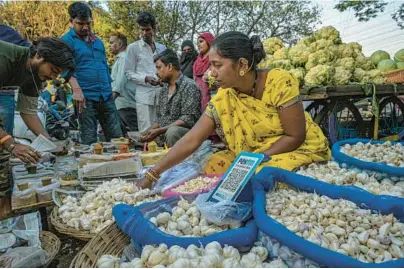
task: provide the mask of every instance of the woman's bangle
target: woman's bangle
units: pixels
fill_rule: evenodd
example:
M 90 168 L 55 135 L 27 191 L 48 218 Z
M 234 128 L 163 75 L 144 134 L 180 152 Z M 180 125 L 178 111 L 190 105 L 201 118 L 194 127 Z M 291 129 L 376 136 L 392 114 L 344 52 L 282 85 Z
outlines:
M 8 135 L 4 136 L 4 137 L 0 139 L 0 145 L 4 145 L 2 144 L 11 138 L 13 137 L 11 135 Z
M 145 176 L 145 178 L 152 182 L 154 182 L 158 180 L 159 179 L 159 175 L 154 171 L 152 169 L 148 169 L 150 170 L 146 171 Z

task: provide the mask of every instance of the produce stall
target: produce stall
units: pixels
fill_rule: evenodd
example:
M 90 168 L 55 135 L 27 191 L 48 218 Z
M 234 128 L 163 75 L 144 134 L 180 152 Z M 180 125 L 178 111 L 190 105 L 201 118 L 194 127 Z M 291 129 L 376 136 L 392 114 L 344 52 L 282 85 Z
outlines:
M 398 84 L 396 85 L 369 85 L 365 86 L 361 85 L 327 86 L 308 90 L 306 89 L 301 90 L 303 101 L 313 101 L 305 110 L 311 114 L 315 122 L 319 124 L 323 131 L 332 143 L 344 139 L 360 137 L 367 138 L 380 138 L 397 135 L 404 130 L 404 104 L 398 96 L 404 95 L 404 84 Z M 373 113 L 371 104 L 373 99 L 377 101 L 378 125 L 375 124 L 376 117 Z
M 404 89 L 404 50 L 398 50 L 392 58 L 386 51 L 375 51 L 370 57 L 366 57 L 362 51 L 362 47 L 358 42 L 343 43 L 340 37 L 340 33 L 332 26 L 326 26 L 299 41 L 294 46 L 286 47 L 282 40 L 276 37 L 269 38 L 262 43 L 267 54 L 266 59 L 257 66 L 261 68 L 281 68 L 289 71 L 299 80 L 303 100 L 311 103 L 306 109 L 322 129 L 332 143 L 342 139 L 360 137 L 377 139 L 382 138 L 393 140 L 398 140 L 404 136 L 404 104 L 398 96 L 403 95 Z

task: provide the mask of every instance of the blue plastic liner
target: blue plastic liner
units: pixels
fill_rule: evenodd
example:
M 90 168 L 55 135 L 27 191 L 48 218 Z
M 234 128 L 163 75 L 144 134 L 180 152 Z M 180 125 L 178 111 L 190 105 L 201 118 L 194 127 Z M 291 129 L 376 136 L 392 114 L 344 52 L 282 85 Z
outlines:
M 336 161 L 357 167 L 361 169 L 369 170 L 388 174 L 394 176 L 404 177 L 404 168 L 390 166 L 385 164 L 372 162 L 363 161 L 345 154 L 340 151 L 340 147 L 345 146 L 343 145 L 348 144 L 353 145 L 361 142 L 365 144 L 367 143 L 376 144 L 382 144 L 388 141 L 379 141 L 364 139 L 350 139 L 348 140 L 344 140 L 336 142 L 332 147 L 332 155 Z M 404 143 L 400 142 L 390 142 L 394 145 L 399 143 L 404 146 Z
M 0 91 L 0 116 L 3 121 L 4 128 L 8 134 L 13 135 L 14 125 L 15 105 L 15 101 L 14 97 L 15 95 L 15 91 L 13 90 L 8 90 L 4 91 Z
M 254 198 L 253 212 L 256 223 L 259 229 L 267 235 L 277 240 L 305 257 L 325 266 L 332 267 L 404 267 L 404 259 L 399 259 L 394 261 L 379 263 L 363 263 L 353 258 L 321 247 L 308 241 L 292 232 L 274 219 L 267 215 L 265 208 L 266 200 L 266 194 L 273 189 L 275 185 L 275 181 L 288 184 L 291 186 L 303 191 L 325 195 L 333 199 L 337 199 L 342 198 L 353 202 L 362 208 L 374 210 L 384 215 L 392 213 L 400 221 L 404 221 L 404 199 L 384 195 L 376 196 L 359 188 L 351 186 L 338 186 L 319 181 L 284 170 L 277 168 L 269 167 L 265 167 L 256 175 L 252 179 Z
M 224 231 L 205 237 L 178 237 L 162 232 L 159 228 L 149 221 L 149 218 L 155 216 L 160 213 L 170 209 L 172 204 L 178 201 L 180 197 L 172 197 L 137 207 L 122 204 L 116 205 L 113 209 L 113 214 L 118 227 L 131 238 L 134 243 L 142 245 L 155 245 L 164 243 L 169 247 L 177 245 L 185 248 L 192 244 L 199 246 L 202 245 L 204 246 L 211 242 L 215 241 L 219 242 L 222 246 L 226 245 L 230 245 L 240 249 L 252 247 L 257 238 L 258 230 L 254 220 L 249 220 L 244 227 Z M 187 197 L 183 197 L 187 199 L 195 199 Z

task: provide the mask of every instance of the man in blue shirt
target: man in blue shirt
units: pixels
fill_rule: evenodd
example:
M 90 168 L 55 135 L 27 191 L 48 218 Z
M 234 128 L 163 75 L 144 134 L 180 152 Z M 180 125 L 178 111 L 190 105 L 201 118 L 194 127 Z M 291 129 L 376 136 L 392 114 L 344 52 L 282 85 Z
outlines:
M 11 43 L 21 46 L 28 47 L 30 46 L 30 43 L 26 40 L 15 30 L 11 27 L 7 25 L 3 24 L 0 24 L 0 40 Z
M 111 84 L 112 80 L 109 73 L 104 45 L 101 40 L 94 35 L 91 30 L 92 20 L 92 13 L 89 7 L 85 3 L 79 2 L 75 2 L 70 5 L 68 9 L 72 26 L 69 32 L 61 38 L 70 45 L 74 51 L 76 66 L 76 70 L 69 82 L 73 90 L 73 100 L 79 113 L 79 117 L 81 141 L 84 144 L 91 144 L 97 142 L 97 120 L 99 121 L 107 141 L 113 138 L 117 138 L 122 136 L 122 132 L 118 114 L 112 94 Z

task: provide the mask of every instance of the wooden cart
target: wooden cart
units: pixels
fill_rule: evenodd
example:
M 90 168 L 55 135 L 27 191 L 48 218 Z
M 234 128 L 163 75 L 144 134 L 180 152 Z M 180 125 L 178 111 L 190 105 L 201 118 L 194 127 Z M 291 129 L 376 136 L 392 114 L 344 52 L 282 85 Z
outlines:
M 358 85 L 330 86 L 312 89 L 308 91 L 303 89 L 301 91 L 303 101 L 312 101 L 306 109 L 312 116 L 315 122 L 319 124 L 323 131 L 332 143 L 342 139 L 354 138 L 358 137 L 367 138 L 393 140 L 399 140 L 404 138 L 404 101 L 398 97 L 404 95 L 404 84 L 399 84 L 395 85 L 370 85 L 364 86 Z

